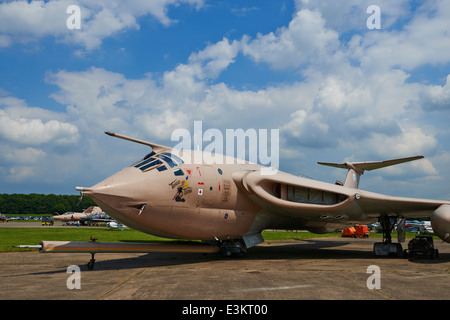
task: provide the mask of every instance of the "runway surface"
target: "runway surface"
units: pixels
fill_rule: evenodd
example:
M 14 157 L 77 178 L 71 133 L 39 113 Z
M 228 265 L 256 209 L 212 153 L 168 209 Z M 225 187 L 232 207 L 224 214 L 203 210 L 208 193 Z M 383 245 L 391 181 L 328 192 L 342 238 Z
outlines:
M 207 299 L 220 300 L 339 300 L 437 300 L 450 298 L 450 244 L 434 241 L 440 255 L 438 259 L 418 259 L 411 261 L 403 258 L 389 257 L 373 257 L 372 252 L 373 243 L 380 239 L 351 239 L 336 237 L 293 241 L 272 241 L 250 249 L 244 258 L 223 258 L 215 254 L 187 253 L 118 254 L 96 254 L 95 270 L 89 271 L 86 265 L 90 258 L 90 254 L 19 252 L 0 253 L 0 300 L 7 300 L 120 300 L 203 300 Z M 80 273 L 66 273 L 71 265 L 79 266 Z M 368 281 L 373 284 L 378 283 L 380 288 L 368 288 Z M 80 283 L 80 288 L 68 289 L 76 283 Z M 379 267 L 379 273 L 373 273 L 373 266 Z M 407 241 L 402 247 L 407 248 Z M 79 276 L 75 281 L 73 275 Z

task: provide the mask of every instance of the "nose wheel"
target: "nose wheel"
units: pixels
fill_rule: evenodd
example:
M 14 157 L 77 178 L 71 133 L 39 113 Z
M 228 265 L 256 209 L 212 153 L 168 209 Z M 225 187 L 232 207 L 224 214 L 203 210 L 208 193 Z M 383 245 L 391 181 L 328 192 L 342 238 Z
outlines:
M 91 254 L 91 260 L 89 261 L 87 265 L 88 269 L 89 270 L 93 270 L 94 268 L 95 262 L 94 255 L 96 254 L 92 253 Z

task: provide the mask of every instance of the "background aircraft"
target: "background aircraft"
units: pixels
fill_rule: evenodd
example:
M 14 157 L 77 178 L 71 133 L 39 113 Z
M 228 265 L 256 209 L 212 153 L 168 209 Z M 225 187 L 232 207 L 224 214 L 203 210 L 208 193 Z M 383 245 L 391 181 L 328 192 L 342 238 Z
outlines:
M 91 206 L 82 212 L 67 212 L 63 214 L 54 216 L 53 217 L 54 220 L 59 220 L 63 222 L 63 224 L 68 222 L 75 221 L 79 221 L 83 223 L 105 222 L 109 222 L 113 220 L 99 207 L 97 206 Z

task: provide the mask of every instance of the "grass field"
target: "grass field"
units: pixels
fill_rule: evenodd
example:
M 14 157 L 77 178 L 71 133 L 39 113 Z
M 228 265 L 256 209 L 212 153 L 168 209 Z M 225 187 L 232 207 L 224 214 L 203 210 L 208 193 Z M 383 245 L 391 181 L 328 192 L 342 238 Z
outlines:
M 19 227 L 15 228 L 0 228 L 0 252 L 11 251 L 16 251 L 37 250 L 35 249 L 20 249 L 12 247 L 15 245 L 36 245 L 43 240 L 66 241 L 89 241 L 91 237 L 103 242 L 164 242 L 173 241 L 178 242 L 184 240 L 169 239 L 153 236 L 131 229 L 126 229 L 123 231 L 109 231 L 108 228 L 84 228 L 68 227 L 66 228 L 40 227 L 35 228 L 29 227 L 24 228 Z M 262 234 L 266 241 L 289 240 L 298 240 L 311 238 L 324 237 L 340 236 L 340 233 L 317 234 L 307 232 L 285 231 L 264 231 Z M 377 233 L 371 233 L 370 237 L 382 238 L 382 234 Z M 406 238 L 412 238 L 416 235 L 412 233 L 407 233 Z

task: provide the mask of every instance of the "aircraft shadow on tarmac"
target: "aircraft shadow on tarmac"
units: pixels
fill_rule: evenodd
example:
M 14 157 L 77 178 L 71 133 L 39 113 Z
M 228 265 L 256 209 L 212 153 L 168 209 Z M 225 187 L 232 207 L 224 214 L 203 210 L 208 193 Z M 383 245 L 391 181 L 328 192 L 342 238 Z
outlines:
M 280 244 L 274 244 L 269 241 L 266 245 L 261 245 L 248 249 L 247 254 L 243 257 L 236 257 L 226 258 L 222 257 L 218 254 L 210 253 L 205 254 L 197 253 L 151 253 L 132 258 L 126 257 L 120 259 L 104 260 L 98 260 L 94 269 L 110 269 L 129 268 L 174 266 L 186 264 L 194 264 L 212 261 L 241 260 L 278 260 L 295 259 L 299 260 L 316 259 L 339 259 L 343 260 L 354 259 L 407 259 L 400 257 L 374 257 L 372 250 L 372 246 L 367 246 L 367 250 L 359 248 L 355 249 L 351 248 L 345 248 L 345 246 L 354 243 L 350 241 L 313 240 L 298 240 L 302 243 L 297 244 L 292 242 Z M 441 253 L 438 259 L 418 258 L 410 261 L 417 263 L 441 263 L 450 262 L 450 253 Z
M 356 244 L 357 246 L 361 243 L 349 241 L 313 240 L 299 240 L 300 244 L 293 241 L 278 243 L 271 242 L 251 248 L 244 257 L 236 258 L 226 258 L 222 257 L 217 253 L 173 253 L 157 252 L 139 255 L 133 255 L 131 258 L 129 254 L 115 254 L 113 259 L 103 256 L 109 254 L 98 253 L 95 257 L 96 261 L 94 271 L 107 270 L 149 268 L 188 265 L 216 261 L 224 261 L 235 260 L 240 261 L 265 260 L 277 260 L 296 259 L 300 261 L 310 259 L 336 259 L 340 260 L 357 259 L 407 259 L 400 257 L 375 257 L 372 252 L 370 243 L 356 248 L 348 247 L 344 247 L 350 244 Z M 450 253 L 445 252 L 440 254 L 438 259 L 432 259 L 421 257 L 410 261 L 414 263 L 427 264 L 431 264 L 446 263 L 450 262 Z M 80 261 L 80 255 L 86 255 L 86 263 L 79 265 L 82 271 L 88 271 L 87 264 L 90 255 L 81 253 L 73 260 Z M 45 272 L 28 273 L 29 275 L 34 274 L 52 274 L 61 272 L 65 274 L 66 268 Z M 66 261 L 71 259 L 66 256 L 64 259 Z
M 142 268 L 165 267 L 187 265 L 216 261 L 227 261 L 231 260 L 240 261 L 265 260 L 280 260 L 295 259 L 300 261 L 304 260 L 313 259 L 319 260 L 324 259 L 335 259 L 339 260 L 360 259 L 408 259 L 401 257 L 374 257 L 372 250 L 359 250 L 340 248 L 347 243 L 338 243 L 331 241 L 324 241 L 316 242 L 309 239 L 308 243 L 283 245 L 257 246 L 248 250 L 248 254 L 243 257 L 222 258 L 219 254 L 209 253 L 150 253 L 135 257 L 127 257 L 125 253 L 123 258 L 103 260 L 100 253 L 95 265 L 95 270 L 129 269 Z M 418 258 L 410 261 L 416 263 L 431 264 L 446 263 L 450 262 L 450 253 L 441 253 L 438 259 Z M 82 271 L 87 269 L 86 265 L 80 266 Z

